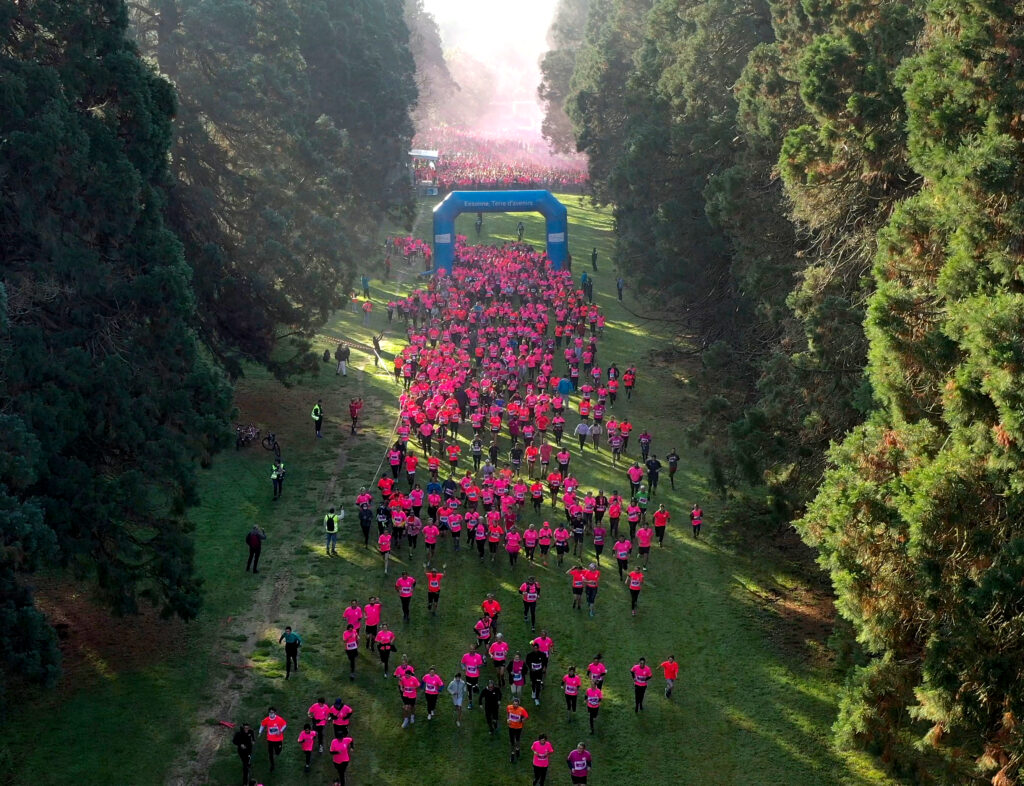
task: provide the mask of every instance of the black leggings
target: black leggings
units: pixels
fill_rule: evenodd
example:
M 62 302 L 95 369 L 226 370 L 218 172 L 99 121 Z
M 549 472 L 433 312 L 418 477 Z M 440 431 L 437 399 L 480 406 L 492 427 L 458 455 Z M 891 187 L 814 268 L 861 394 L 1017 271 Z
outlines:
M 593 734 L 595 729 L 594 726 L 595 720 L 598 716 L 599 708 L 588 707 L 590 729 Z
M 335 762 L 334 765 L 336 769 L 341 786 L 345 786 L 345 774 L 349 761 L 343 762 Z
M 576 712 L 577 706 L 577 700 L 578 696 L 576 695 L 565 694 L 565 698 L 567 710 L 571 712 Z
M 546 782 L 547 772 L 549 768 L 546 766 L 533 765 L 534 775 L 534 780 L 533 782 L 534 786 L 543 786 Z
M 356 668 L 355 670 L 356 661 L 358 654 L 358 650 L 357 649 L 353 650 L 346 650 L 346 654 L 348 658 L 350 666 L 350 673 L 354 675 Z
M 640 589 L 630 589 L 631 599 L 631 606 L 632 610 L 636 610 L 640 593 Z
M 523 605 L 524 611 L 524 622 L 529 617 L 532 627 L 535 627 L 536 619 L 536 601 L 530 602 L 524 601 Z
M 283 745 L 283 741 L 268 741 L 267 744 L 270 769 L 273 770 L 275 766 L 275 757 L 281 755 Z
M 646 685 L 634 685 L 635 703 L 635 711 L 643 710 L 643 702 L 646 689 Z

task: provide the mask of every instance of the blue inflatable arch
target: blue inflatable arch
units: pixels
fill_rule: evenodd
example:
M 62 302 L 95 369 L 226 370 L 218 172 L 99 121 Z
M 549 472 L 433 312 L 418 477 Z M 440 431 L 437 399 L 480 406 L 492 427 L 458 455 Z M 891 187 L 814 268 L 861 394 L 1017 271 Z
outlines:
M 524 190 L 520 191 L 453 191 L 433 209 L 433 221 L 435 271 L 442 269 L 450 272 L 454 262 L 455 252 L 455 219 L 460 213 L 471 212 L 493 213 L 498 212 L 538 212 L 543 215 L 546 221 L 547 254 L 555 270 L 561 269 L 568 259 L 567 209 L 547 190 Z

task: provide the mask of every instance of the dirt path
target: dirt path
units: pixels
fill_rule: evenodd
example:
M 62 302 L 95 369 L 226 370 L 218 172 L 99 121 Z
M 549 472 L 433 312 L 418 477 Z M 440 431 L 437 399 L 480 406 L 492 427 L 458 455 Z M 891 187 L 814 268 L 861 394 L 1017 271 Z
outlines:
M 222 726 L 209 723 L 210 718 L 234 720 L 240 700 L 251 688 L 253 662 L 247 655 L 240 662 L 222 666 L 224 674 L 210 682 L 214 701 L 199 706 L 196 713 L 194 745 L 182 753 L 171 769 L 167 783 L 171 786 L 187 786 L 209 783 L 209 773 L 218 751 L 223 746 L 230 743 L 230 737 Z M 242 653 L 250 653 L 254 651 L 267 621 L 277 619 L 283 604 L 292 597 L 295 576 L 290 565 L 286 563 L 274 574 L 273 581 L 264 583 L 259 589 L 247 614 L 225 620 L 211 640 L 220 641 L 246 635 L 240 649 Z M 344 442 L 339 446 L 331 475 L 316 498 L 314 510 L 319 512 L 332 497 L 339 478 L 348 460 Z M 288 613 L 292 625 L 301 630 L 306 618 L 300 609 L 289 608 Z M 241 680 L 246 684 L 241 689 L 235 684 Z

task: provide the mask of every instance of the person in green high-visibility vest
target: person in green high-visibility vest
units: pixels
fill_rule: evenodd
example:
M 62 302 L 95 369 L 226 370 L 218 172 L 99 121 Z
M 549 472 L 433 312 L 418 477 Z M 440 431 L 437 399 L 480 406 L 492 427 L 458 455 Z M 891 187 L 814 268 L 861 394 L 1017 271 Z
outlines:
M 285 473 L 285 469 L 282 461 L 279 459 L 273 463 L 271 478 L 273 485 L 273 499 L 276 500 L 283 494 L 283 480 Z
M 315 438 L 322 438 L 321 430 L 323 419 L 322 400 L 318 400 L 312 411 L 311 416 L 314 421 L 315 427 Z

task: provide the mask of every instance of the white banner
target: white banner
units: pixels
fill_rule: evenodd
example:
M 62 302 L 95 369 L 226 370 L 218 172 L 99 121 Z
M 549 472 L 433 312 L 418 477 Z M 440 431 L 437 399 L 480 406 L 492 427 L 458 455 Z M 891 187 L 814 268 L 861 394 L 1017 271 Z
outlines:
M 434 236 L 434 242 L 438 244 L 451 244 L 451 236 L 450 232 L 445 234 L 438 234 Z
M 547 239 L 549 243 L 565 242 L 565 232 L 561 232 L 557 233 L 549 233 Z

